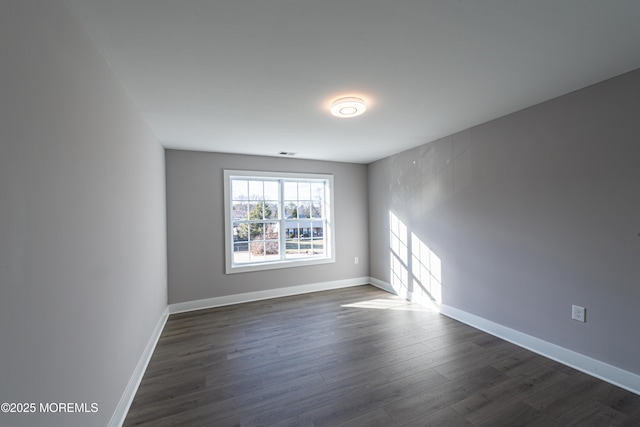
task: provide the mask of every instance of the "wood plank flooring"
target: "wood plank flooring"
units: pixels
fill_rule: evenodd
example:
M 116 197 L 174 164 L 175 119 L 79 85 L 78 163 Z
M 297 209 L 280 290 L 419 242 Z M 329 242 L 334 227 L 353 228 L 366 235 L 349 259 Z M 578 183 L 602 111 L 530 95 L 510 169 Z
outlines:
M 640 426 L 640 397 L 424 308 L 407 302 L 371 286 L 361 286 L 184 313 L 170 316 L 125 421 L 125 426 L 445 426 Z

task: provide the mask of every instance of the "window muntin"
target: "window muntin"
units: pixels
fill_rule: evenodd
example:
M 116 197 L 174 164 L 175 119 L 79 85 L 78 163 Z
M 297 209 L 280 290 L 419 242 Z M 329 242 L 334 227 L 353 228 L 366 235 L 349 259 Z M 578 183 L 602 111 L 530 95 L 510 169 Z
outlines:
M 328 175 L 237 171 L 225 171 L 225 199 L 226 263 L 228 273 L 314 264 L 334 261 L 332 215 L 332 176 Z

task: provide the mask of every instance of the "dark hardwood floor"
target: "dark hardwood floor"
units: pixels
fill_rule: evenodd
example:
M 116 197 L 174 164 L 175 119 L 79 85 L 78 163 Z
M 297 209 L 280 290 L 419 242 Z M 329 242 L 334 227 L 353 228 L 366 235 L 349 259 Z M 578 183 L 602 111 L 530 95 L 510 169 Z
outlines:
M 640 397 L 446 317 L 367 285 L 178 314 L 170 316 L 126 419 L 125 426 L 519 426 L 640 426 Z

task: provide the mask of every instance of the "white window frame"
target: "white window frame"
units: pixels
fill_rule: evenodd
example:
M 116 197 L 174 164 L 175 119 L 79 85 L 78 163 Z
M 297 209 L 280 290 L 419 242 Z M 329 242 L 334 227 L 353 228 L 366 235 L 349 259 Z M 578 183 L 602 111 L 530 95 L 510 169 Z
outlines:
M 231 170 L 224 170 L 224 201 L 225 235 L 225 260 L 226 274 L 305 266 L 329 263 L 335 263 L 335 241 L 334 206 L 333 175 L 325 174 L 264 171 Z M 285 237 L 281 237 L 280 253 L 282 258 L 280 260 L 238 264 L 233 262 L 233 247 L 234 243 L 233 230 L 232 206 L 231 201 L 232 193 L 231 184 L 232 178 L 261 179 L 275 179 L 287 181 L 306 180 L 321 181 L 325 182 L 325 201 L 324 211 L 326 216 L 325 245 L 325 256 L 294 259 L 283 259 L 284 247 L 282 243 Z M 285 224 L 283 192 L 280 192 L 280 235 L 284 236 Z

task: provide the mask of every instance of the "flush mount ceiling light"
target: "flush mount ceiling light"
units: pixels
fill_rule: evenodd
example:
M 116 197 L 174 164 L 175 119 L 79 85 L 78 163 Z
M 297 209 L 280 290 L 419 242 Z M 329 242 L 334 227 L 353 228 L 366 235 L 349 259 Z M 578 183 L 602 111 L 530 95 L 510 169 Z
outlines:
M 360 98 L 356 97 L 342 97 L 337 99 L 332 103 L 330 110 L 332 115 L 341 118 L 348 118 L 355 117 L 360 115 L 366 111 L 366 106 L 364 100 Z

